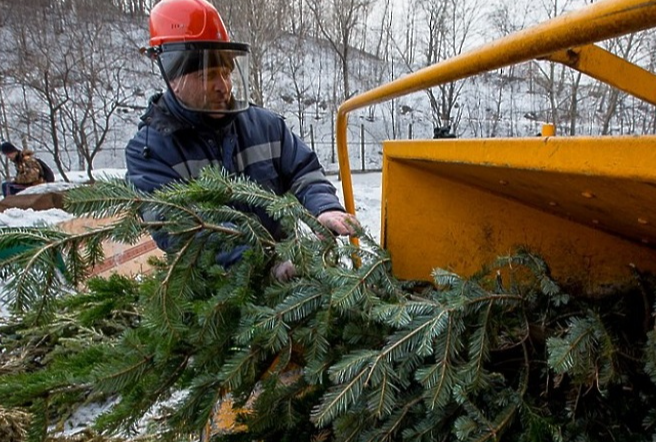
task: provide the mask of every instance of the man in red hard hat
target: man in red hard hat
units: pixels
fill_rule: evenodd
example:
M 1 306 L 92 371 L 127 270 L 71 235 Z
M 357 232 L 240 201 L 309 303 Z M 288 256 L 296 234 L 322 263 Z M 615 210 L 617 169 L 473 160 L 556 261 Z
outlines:
M 247 44 L 230 42 L 227 31 L 221 18 L 214 6 L 204 0 L 164 0 L 154 7 L 150 15 L 150 46 L 147 52 L 159 64 L 162 75 L 174 97 L 186 109 L 221 117 L 225 112 L 239 112 L 248 108 L 249 102 L 248 74 L 249 48 Z
M 290 192 L 327 228 L 340 235 L 354 235 L 357 222 L 353 216 L 345 212 L 337 197 L 334 186 L 326 179 L 316 156 L 303 141 L 290 131 L 281 116 L 249 103 L 249 48 L 247 44 L 231 42 L 224 24 L 217 10 L 205 0 L 162 0 L 152 10 L 150 16 L 150 46 L 146 52 L 158 65 L 168 90 L 152 97 L 137 133 L 126 148 L 127 178 L 139 189 L 150 192 L 174 181 L 188 181 L 196 178 L 205 166 L 222 167 L 231 174 L 245 176 L 279 195 Z M 256 214 L 275 239 L 282 239 L 279 225 L 261 209 L 244 209 Z M 216 261 L 227 267 L 238 261 L 246 247 L 219 254 Z M 289 279 L 295 272 L 293 264 L 285 261 L 274 268 L 274 273 L 279 280 Z M 167 235 L 154 231 L 153 236 L 161 249 L 168 250 L 175 246 Z M 145 219 L 156 215 L 144 214 Z

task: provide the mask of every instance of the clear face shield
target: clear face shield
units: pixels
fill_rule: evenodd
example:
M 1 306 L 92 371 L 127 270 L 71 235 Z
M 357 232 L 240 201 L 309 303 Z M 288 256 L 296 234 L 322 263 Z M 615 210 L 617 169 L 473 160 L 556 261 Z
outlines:
M 247 109 L 249 102 L 249 48 L 247 44 L 222 42 L 201 42 L 197 43 L 168 43 L 148 50 L 150 56 L 158 61 L 164 80 L 178 102 L 188 110 L 213 114 L 224 114 L 237 112 Z

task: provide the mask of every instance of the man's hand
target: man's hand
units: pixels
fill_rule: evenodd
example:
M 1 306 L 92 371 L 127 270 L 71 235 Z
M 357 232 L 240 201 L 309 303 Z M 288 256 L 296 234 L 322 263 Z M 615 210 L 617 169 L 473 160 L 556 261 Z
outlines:
M 297 275 L 296 269 L 293 263 L 289 260 L 285 261 L 276 263 L 271 270 L 272 274 L 278 281 L 282 283 L 287 282 L 293 278 Z
M 325 227 L 338 235 L 356 235 L 356 228 L 360 227 L 360 225 L 356 218 L 351 214 L 336 210 L 322 212 L 316 219 Z

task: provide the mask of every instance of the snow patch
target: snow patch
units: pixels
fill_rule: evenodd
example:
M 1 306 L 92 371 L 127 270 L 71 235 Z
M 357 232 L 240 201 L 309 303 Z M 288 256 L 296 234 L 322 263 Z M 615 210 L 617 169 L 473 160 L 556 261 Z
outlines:
M 51 226 L 74 218 L 74 216 L 60 209 L 54 209 L 41 210 L 27 209 L 9 208 L 0 214 L 0 227 L 23 227 L 46 226 Z

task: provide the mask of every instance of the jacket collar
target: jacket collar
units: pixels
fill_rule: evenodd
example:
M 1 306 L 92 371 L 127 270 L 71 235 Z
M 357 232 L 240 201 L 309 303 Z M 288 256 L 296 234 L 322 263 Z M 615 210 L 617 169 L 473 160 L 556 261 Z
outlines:
M 139 125 L 140 128 L 146 125 L 166 135 L 170 135 L 181 130 L 199 128 L 214 130 L 224 129 L 234 121 L 237 114 L 230 114 L 220 119 L 212 119 L 200 113 L 187 110 L 180 105 L 173 97 L 169 91 L 157 93 L 150 98 L 148 107 L 146 111 L 142 116 Z

